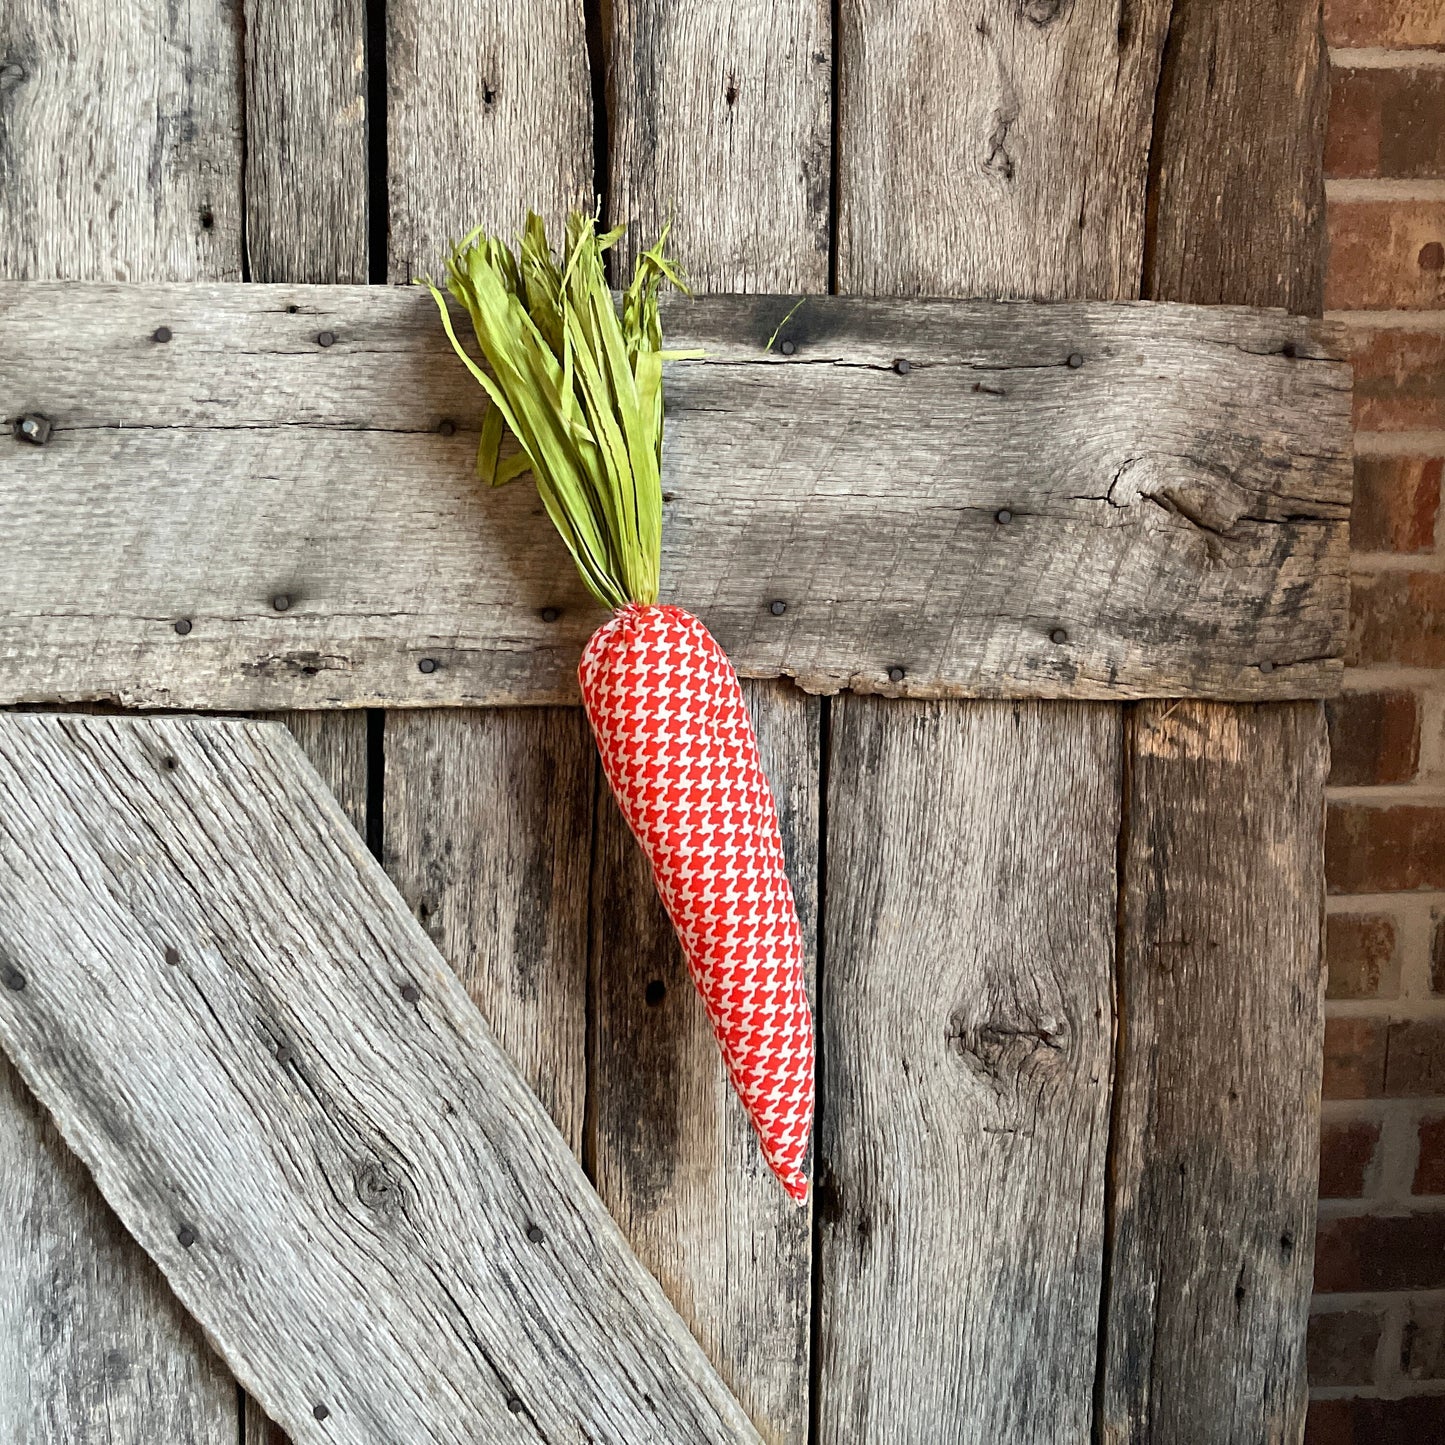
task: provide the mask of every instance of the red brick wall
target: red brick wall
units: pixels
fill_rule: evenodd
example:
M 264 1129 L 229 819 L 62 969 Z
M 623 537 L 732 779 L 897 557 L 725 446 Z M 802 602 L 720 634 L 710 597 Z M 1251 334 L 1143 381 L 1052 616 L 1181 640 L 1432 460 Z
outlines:
M 1348 327 L 1355 355 L 1357 452 L 1353 538 L 1355 575 L 1349 662 L 1343 697 L 1330 708 L 1334 757 L 1327 839 L 1329 967 L 1319 1236 L 1310 1342 L 1312 1397 L 1307 1445 L 1424 1445 L 1445 1441 L 1445 527 L 1439 515 L 1445 459 L 1445 0 L 1325 0 L 1333 87 L 1326 161 L 1330 245 L 1326 307 Z

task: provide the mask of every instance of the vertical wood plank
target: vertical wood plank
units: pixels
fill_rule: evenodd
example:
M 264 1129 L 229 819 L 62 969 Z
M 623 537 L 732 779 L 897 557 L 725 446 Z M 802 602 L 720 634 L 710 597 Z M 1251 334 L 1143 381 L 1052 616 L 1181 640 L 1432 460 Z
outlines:
M 288 727 L 360 836 L 366 838 L 369 784 L 368 775 L 368 722 L 366 712 L 356 710 L 340 712 L 286 712 L 269 716 Z
M 1145 185 L 1158 54 L 1170 10 L 1169 0 L 986 0 L 965 12 L 940 1 L 843 0 L 840 13 L 839 289 L 866 293 L 1034 297 L 1040 299 L 1127 297 L 1138 289 L 1145 218 Z
M 1089 1435 L 1095 1367 L 1111 1071 L 1115 871 L 1122 747 L 1119 709 L 1105 704 L 915 704 L 854 697 L 835 710 L 830 777 L 826 945 L 820 989 L 826 1086 L 819 1143 L 822 1274 L 820 1438 L 826 1444 L 1003 1441 L 1076 1445 Z
M 206 0 L 183 0 L 161 7 L 142 0 L 6 0 L 0 19 L 0 274 L 8 279 L 175 280 L 238 280 L 241 275 L 241 32 L 236 9 Z
M 393 711 L 387 717 L 383 861 L 394 883 L 493 1027 L 493 1031 L 576 1153 L 581 1154 L 585 1094 L 588 897 L 594 777 L 590 738 L 581 708 Z
M 1131 712 L 1132 777 L 1125 827 L 1121 948 L 1122 1017 L 1113 1177 L 1115 1190 L 1102 1439 L 1206 1445 L 1247 1440 L 1283 1445 L 1298 1441 L 1305 1405 L 1304 1326 L 1311 1275 L 1321 1027 L 1322 801 L 1328 746 L 1318 704 L 1227 705 L 1178 702 L 1141 704 Z
M 262 282 L 364 283 L 368 277 L 367 67 L 364 0 L 251 0 L 246 6 L 247 146 L 246 198 L 249 278 Z
M 479 1004 L 495 1033 L 579 1154 L 586 1103 L 587 873 L 595 754 L 581 712 L 518 709 L 481 714 L 453 710 L 386 716 L 384 856 L 398 887 Z M 389 0 L 387 11 L 389 274 L 397 282 L 440 269 L 448 243 L 481 224 L 507 235 L 518 230 L 529 206 L 559 228 L 569 207 L 593 203 L 592 112 L 585 23 L 580 1 L 519 0 L 502 11 L 457 0 Z M 484 945 L 474 926 L 490 910 L 507 925 Z
M 763 1165 L 751 1130 L 728 1086 L 716 1045 L 640 852 L 608 797 L 599 812 L 594 881 L 594 1175 L 603 1198 L 767 1441 L 790 1445 L 808 1439 L 810 1403 L 811 1211 L 794 1207 Z M 828 285 L 831 169 L 831 28 L 828 7 L 817 0 L 747 0 L 731 5 L 624 0 L 604 10 L 611 219 L 630 223 L 626 261 L 671 221 L 671 244 L 695 290 L 821 292 Z M 766 771 L 779 802 L 785 849 L 808 949 L 810 990 L 815 969 L 820 843 L 820 705 L 785 684 L 744 684 Z
M 1108 1444 L 1217 1445 L 1241 1439 L 1293 1445 L 1304 1429 L 1305 1348 L 1317 1186 L 1322 971 L 1324 712 L 1318 704 L 1238 707 L 1150 704 L 1134 717 L 1127 859 L 1121 886 L 1121 1035 L 1115 1117 L 1110 1258 L 1100 1383 L 1100 1435 Z M 1322 303 L 1324 49 L 1316 0 L 1269 0 L 1226 17 L 1195 0 L 1176 2 L 1161 77 L 1153 156 L 1145 294 L 1160 300 L 1285 306 L 1318 313 Z
M 593 880 L 595 1042 L 592 1087 L 596 1112 L 592 1148 L 596 1185 L 639 1257 L 659 1281 L 763 1436 L 770 1443 L 807 1440 L 809 1407 L 810 1211 L 793 1206 L 763 1162 L 751 1127 L 727 1080 L 713 1035 L 642 853 L 605 789 L 599 808 Z M 817 927 L 819 832 L 819 701 L 781 683 L 744 683 L 764 766 L 778 800 L 785 852 L 803 927 L 811 988 Z
M 0 11 L 0 274 L 10 279 L 176 280 L 239 279 L 242 273 L 241 33 L 236 13 L 224 6 L 190 0 L 159 8 L 129 0 L 108 4 L 10 0 Z M 0 1439 L 18 1442 L 104 1442 L 108 1445 L 149 1445 L 159 1440 L 235 1445 L 239 1408 L 236 1388 L 150 1262 L 104 1204 L 95 1186 L 6 1060 L 0 1059 L 0 1310 Z
M 529 207 L 558 224 L 571 206 L 592 207 L 594 191 L 590 81 L 582 0 L 520 0 L 504 7 L 480 5 L 470 0 L 389 0 L 387 11 L 389 274 L 398 283 L 426 274 L 441 275 L 448 244 L 482 223 L 506 236 L 518 231 Z

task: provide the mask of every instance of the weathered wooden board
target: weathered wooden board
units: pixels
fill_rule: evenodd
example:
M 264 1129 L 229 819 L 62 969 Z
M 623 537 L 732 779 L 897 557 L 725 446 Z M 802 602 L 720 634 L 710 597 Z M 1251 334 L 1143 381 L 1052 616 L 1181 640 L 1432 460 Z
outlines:
M 1210 1445 L 1249 1440 L 1284 1445 L 1297 1441 L 1305 1407 L 1304 1334 L 1313 1255 L 1314 1187 L 1318 1165 L 1319 1038 L 1322 1027 L 1322 800 L 1329 753 L 1319 705 L 1236 707 L 1184 702 L 1140 705 L 1131 717 L 1132 774 L 1123 836 L 1120 965 L 1122 1036 L 1115 1110 L 1114 1189 L 1100 1439 L 1111 1443 L 1142 1440 Z
M 1122 882 L 1119 996 L 1123 1013 L 1111 1173 L 1109 1286 L 1101 1351 L 1099 1436 L 1106 1445 L 1231 1445 L 1240 1439 L 1294 1445 L 1304 1432 L 1305 1350 L 1317 1185 L 1321 1005 L 1323 721 L 1320 708 L 1181 708 L 1141 708 L 1131 728 L 1132 772 L 1128 850 Z M 1325 62 L 1317 7 L 1309 0 L 1269 0 L 1226 17 L 1209 6 L 1176 6 L 1163 69 L 1153 159 L 1156 220 L 1145 273 L 1147 294 L 1175 301 L 1274 304 L 1317 313 L 1323 301 L 1322 134 Z
M 807 1441 L 810 1397 L 811 1211 L 793 1205 L 762 1160 L 754 1133 L 721 1066 L 717 1045 L 646 862 L 610 796 L 603 793 L 593 863 L 594 1047 L 590 1085 L 596 1109 L 590 1152 L 599 1193 L 770 1445 Z M 811 984 L 819 889 L 819 702 L 781 683 L 745 683 L 765 769 L 778 799 L 785 849 L 808 949 Z
M 835 708 L 830 777 L 826 937 L 819 996 L 825 1078 L 818 1145 L 822 1264 L 819 1438 L 826 1445 L 941 1445 L 981 1440 L 1076 1445 L 1090 1435 L 1103 1252 L 1104 1186 L 1111 1080 L 1115 869 L 1122 755 L 1119 709 L 1090 704 L 902 704 L 851 698 Z
M 159 8 L 129 0 L 101 5 L 5 0 L 0 15 L 0 275 L 9 280 L 175 281 L 238 279 L 244 273 L 242 184 L 244 167 L 239 10 L 188 0 Z M 0 1351 L 0 1440 L 37 1445 L 151 1445 L 160 1440 L 235 1445 L 239 1402 L 234 1384 L 7 1061 L 0 1057 Z
M 383 863 L 401 894 L 487 1019 L 500 1042 L 576 1154 L 581 1155 L 586 1091 L 588 892 L 595 780 L 594 750 L 581 709 L 557 709 L 415 710 L 387 715 L 385 739 Z
M 601 810 L 593 868 L 595 918 L 593 1091 L 596 1127 L 591 1153 L 598 1191 L 770 1445 L 804 1445 L 810 1436 L 813 1212 L 793 1206 L 761 1161 L 754 1135 L 724 1074 L 714 1036 L 692 986 L 648 869 L 609 798 Z M 625 0 L 604 12 L 608 97 L 609 215 L 631 220 L 622 264 L 671 221 L 671 247 L 685 262 L 694 291 L 825 291 L 828 283 L 830 218 L 831 37 L 828 8 L 814 0 L 719 6 L 700 0 Z M 813 975 L 819 894 L 821 730 L 825 704 L 780 681 L 744 683 L 769 782 L 779 803 L 783 839 Z M 774 302 L 762 301 L 763 340 L 778 322 Z
M 709 359 L 671 367 L 664 592 L 701 612 L 747 676 L 794 676 L 806 687 L 906 694 L 1280 697 L 1325 693 L 1338 681 L 1345 622 L 1348 372 L 1312 323 L 1243 310 L 807 300 L 784 329 L 790 357 L 761 349 L 791 301 L 715 299 L 673 303 L 666 318 L 676 342 L 706 346 Z M 0 415 L 45 412 L 57 428 L 47 446 L 0 442 L 0 517 L 15 561 L 0 580 L 0 699 L 114 698 L 136 705 L 240 707 L 546 702 L 573 698 L 576 653 L 600 614 L 587 605 L 529 487 L 485 494 L 470 471 L 481 394 L 446 350 L 428 297 L 416 291 L 283 287 L 108 289 L 0 286 Z
M 1161 44 L 1174 7 L 1161 0 L 986 0 L 963 13 L 937 4 L 852 0 L 839 8 L 838 273 L 842 290 L 880 294 L 959 294 L 1056 299 L 1137 295 L 1146 218 L 1146 176 Z
M 251 1393 L 296 1442 L 597 1440 L 730 1441 L 758 1439 L 651 1278 L 632 1256 L 569 1150 L 285 729 L 252 722 L 13 715 L 0 719 L 0 983 L 0 1041 L 122 1217 Z

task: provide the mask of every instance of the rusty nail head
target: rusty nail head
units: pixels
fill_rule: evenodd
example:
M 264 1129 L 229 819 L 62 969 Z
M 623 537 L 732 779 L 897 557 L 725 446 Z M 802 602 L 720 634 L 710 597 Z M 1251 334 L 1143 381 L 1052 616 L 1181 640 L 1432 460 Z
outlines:
M 271 605 L 274 610 L 280 612 L 287 611 L 291 605 L 291 600 L 288 594 L 276 594 L 271 599 Z
M 793 355 L 796 350 L 796 344 L 790 339 L 785 339 L 780 342 L 779 349 L 782 355 Z
M 782 600 L 775 600 L 770 603 L 769 610 L 773 616 L 781 616 L 785 614 L 787 606 L 786 602 Z
M 40 414 L 27 414 L 17 421 L 14 428 L 15 434 L 19 439 L 37 446 L 44 446 L 51 436 L 52 424 L 48 418 Z
M 196 1241 L 197 1235 L 193 1228 L 187 1224 L 182 1224 L 177 1231 L 177 1239 L 183 1248 L 190 1249 Z
M 521 1412 L 523 1408 L 523 1403 L 521 1398 L 515 1395 L 510 1395 L 506 1401 L 506 1407 L 510 1412 L 515 1414 Z
M 893 364 L 893 368 L 898 375 L 907 375 L 911 370 L 911 364 L 907 358 L 897 358 Z
M 180 963 L 180 951 L 173 945 L 167 944 L 163 950 L 163 956 L 164 960 L 167 965 L 175 966 Z
M 1267 660 L 1259 663 L 1259 671 L 1264 674 L 1269 674 L 1273 672 L 1275 665 L 1272 661 Z
M 152 334 L 151 339 L 157 343 L 166 343 L 172 340 L 173 334 L 170 328 L 165 326 L 159 326 Z
M 456 423 L 450 419 L 444 419 L 439 422 L 437 429 L 438 433 L 445 437 L 453 436 L 457 431 Z
M 175 621 L 174 626 L 174 631 L 181 636 L 187 636 L 193 629 L 193 622 L 188 618 L 180 618 Z
M 1050 633 L 1050 640 L 1057 645 L 1062 645 L 1068 641 L 1068 634 L 1066 630 L 1062 628 L 1055 628 Z
M 323 1421 L 327 1419 L 331 1413 L 328 1406 L 324 1403 L 317 1403 L 313 1408 L 312 1413 L 316 1420 Z
M 1072 352 L 1067 359 L 1067 364 L 1070 369 L 1078 369 L 1082 367 L 1084 363 L 1084 358 L 1082 354 L 1078 352 Z
M 408 1004 L 415 1004 L 419 1001 L 421 996 L 419 988 L 412 982 L 402 984 L 400 991 L 401 998 Z
M 888 669 L 888 676 L 889 680 L 896 683 L 904 680 L 906 673 L 903 667 L 894 665 Z
M 424 658 L 419 661 L 418 666 L 420 672 L 429 675 L 437 671 L 438 665 L 435 659 L 429 658 Z
M 318 345 L 324 348 L 332 346 L 337 339 L 335 333 L 329 330 L 326 330 L 319 333 L 316 339 Z
M 529 1241 L 535 1244 L 542 1242 L 544 1237 L 543 1231 L 535 1224 L 531 1224 L 527 1227 L 526 1236 Z
M 552 607 L 543 608 L 540 614 L 541 620 L 545 623 L 554 623 L 559 620 L 561 614 L 558 608 Z
M 1003 525 L 1009 524 L 1013 519 L 1013 513 L 1007 508 L 998 510 L 995 514 L 995 519 L 998 524 Z
M 0 974 L 6 987 L 14 992 L 22 991 L 26 986 L 27 981 L 25 975 L 10 963 L 6 961 L 0 968 Z

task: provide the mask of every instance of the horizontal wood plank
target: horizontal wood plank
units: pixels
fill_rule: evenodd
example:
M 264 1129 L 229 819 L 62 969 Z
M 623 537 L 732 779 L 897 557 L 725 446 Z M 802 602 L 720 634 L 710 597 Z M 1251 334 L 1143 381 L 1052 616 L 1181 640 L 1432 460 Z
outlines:
M 1326 694 L 1337 685 L 1346 624 L 1349 374 L 1326 327 L 1277 312 L 1148 305 L 981 303 L 723 297 L 672 301 L 665 316 L 670 342 L 706 348 L 706 359 L 669 366 L 664 595 L 702 614 L 747 677 L 794 677 L 806 690 L 954 696 L 1283 698 Z M 0 703 L 110 699 L 141 706 L 237 709 L 539 703 L 575 700 L 574 662 L 601 612 L 586 600 L 529 484 L 487 494 L 471 472 L 482 395 L 448 351 L 430 300 L 416 289 L 288 286 L 131 287 L 0 285 L 0 416 L 44 415 L 54 428 L 46 446 L 0 438 L 0 530 L 10 541 L 0 587 Z
M 240 1381 L 297 1445 L 401 1441 L 755 1442 L 758 1438 L 653 1280 L 632 1255 L 563 1140 L 289 734 L 277 724 L 202 719 L 8 715 L 0 723 L 0 1042 L 130 1231 L 156 1262 Z

